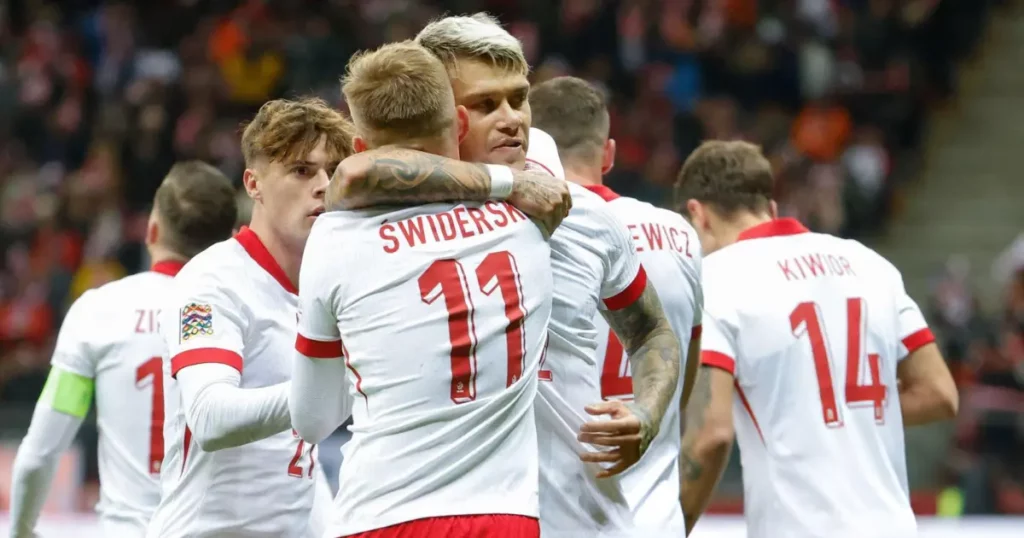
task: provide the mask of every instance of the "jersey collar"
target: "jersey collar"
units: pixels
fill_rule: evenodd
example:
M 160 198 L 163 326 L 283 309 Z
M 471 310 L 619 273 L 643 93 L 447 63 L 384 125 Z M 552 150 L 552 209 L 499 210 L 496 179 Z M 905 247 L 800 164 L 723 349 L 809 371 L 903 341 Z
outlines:
M 763 223 L 749 228 L 740 233 L 737 239 L 739 241 L 753 239 L 793 235 L 810 232 L 809 230 L 797 220 L 792 218 L 780 218 Z
M 240 230 L 234 237 L 241 245 L 251 258 L 276 280 L 286 291 L 293 294 L 297 294 L 298 290 L 288 277 L 257 235 L 248 226 L 242 226 Z
M 181 270 L 185 263 L 177 260 L 164 260 L 153 264 L 150 269 L 150 271 L 173 277 Z
M 584 185 L 584 187 L 599 196 L 607 202 L 613 201 L 620 196 L 611 189 L 603 184 L 598 184 L 596 185 Z

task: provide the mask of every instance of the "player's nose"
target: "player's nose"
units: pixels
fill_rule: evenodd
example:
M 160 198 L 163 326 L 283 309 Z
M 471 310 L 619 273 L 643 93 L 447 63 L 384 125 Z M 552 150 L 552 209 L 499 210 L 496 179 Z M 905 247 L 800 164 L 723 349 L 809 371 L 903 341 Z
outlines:
M 504 134 L 511 136 L 515 136 L 523 125 L 523 116 L 506 101 L 504 101 L 498 111 L 500 115 L 498 125 L 498 129 Z
M 330 175 L 327 170 L 321 169 L 313 179 L 314 185 L 314 196 L 319 199 L 322 199 L 330 182 Z

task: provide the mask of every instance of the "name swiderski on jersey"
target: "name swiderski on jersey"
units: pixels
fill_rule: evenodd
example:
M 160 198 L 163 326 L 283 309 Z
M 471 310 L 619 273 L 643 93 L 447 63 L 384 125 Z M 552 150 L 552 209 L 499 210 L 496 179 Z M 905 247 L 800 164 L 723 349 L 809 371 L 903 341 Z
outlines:
M 528 220 L 526 215 L 509 204 L 502 202 L 486 202 L 482 208 L 460 206 L 436 214 L 420 215 L 392 223 L 386 222 L 380 225 L 378 234 L 383 243 L 382 247 L 385 253 L 392 254 L 398 252 L 403 245 L 411 248 L 432 243 L 437 243 L 467 238 L 489 233 L 515 223 Z

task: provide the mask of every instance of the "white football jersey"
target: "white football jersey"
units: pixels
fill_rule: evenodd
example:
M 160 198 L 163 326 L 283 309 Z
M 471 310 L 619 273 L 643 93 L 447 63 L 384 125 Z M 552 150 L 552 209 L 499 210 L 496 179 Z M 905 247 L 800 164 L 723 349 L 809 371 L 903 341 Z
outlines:
M 194 364 L 215 362 L 232 366 L 241 372 L 241 388 L 265 387 L 284 382 L 290 379 L 298 311 L 296 289 L 253 231 L 245 227 L 234 238 L 218 243 L 193 258 L 175 278 L 174 296 L 166 305 L 161 329 L 171 357 L 165 367 L 165 385 L 175 385 L 174 377 L 180 369 Z M 152 520 L 148 536 L 161 538 L 221 536 L 290 537 L 306 535 L 314 498 L 315 449 L 288 431 L 238 447 L 206 453 L 192 440 L 184 412 L 180 409 L 173 415 L 168 414 L 164 432 L 166 454 L 161 478 L 163 498 Z
M 97 422 L 99 431 L 98 454 L 100 481 L 100 503 L 96 506 L 102 520 L 118 523 L 122 529 L 134 529 L 133 536 L 143 536 L 148 522 L 160 499 L 159 475 L 164 455 L 163 432 L 165 409 L 162 365 L 166 349 L 159 333 L 160 310 L 171 294 L 173 276 L 181 267 L 181 263 L 163 262 L 154 265 L 151 271 L 135 274 L 86 292 L 71 306 L 61 327 L 52 360 L 54 366 L 94 380 Z
M 680 410 L 677 404 L 681 397 L 688 348 L 691 340 L 700 334 L 703 297 L 701 290 L 701 245 L 694 229 L 681 215 L 632 198 L 619 196 L 605 185 L 586 187 L 607 201 L 614 214 L 625 224 L 650 283 L 656 288 L 665 313 L 680 343 L 681 364 L 679 381 L 670 406 L 663 417 L 658 436 L 651 443 L 641 461 L 616 478 L 621 481 L 634 514 L 636 528 L 645 530 L 648 537 L 665 535 L 680 536 L 685 527 L 679 499 Z M 630 366 L 622 345 L 602 316 L 597 315 L 594 324 L 599 328 L 597 355 L 601 373 L 601 396 L 605 399 L 632 400 L 633 390 Z
M 618 309 L 632 304 L 645 290 L 647 279 L 625 227 L 612 213 L 607 203 L 598 196 L 575 184 L 569 184 L 574 206 L 550 239 L 554 289 L 548 353 L 540 374 L 537 420 L 541 461 L 541 523 L 543 536 L 563 536 L 592 535 L 596 531 L 613 534 L 633 527 L 628 501 L 618 480 L 597 480 L 599 465 L 582 463 L 577 454 L 584 448 L 576 438 L 582 423 L 598 419 L 586 414 L 584 407 L 601 401 L 601 368 L 597 356 L 599 327 L 595 323 L 599 308 Z
M 858 242 L 810 232 L 794 219 L 778 219 L 743 231 L 738 242 L 706 256 L 704 263 L 705 316 L 703 321 L 702 364 L 726 369 L 736 377 L 736 397 L 733 411 L 743 468 L 745 514 L 750 537 L 902 538 L 916 535 L 915 519 L 909 503 L 903 429 L 896 373 L 898 362 L 914 350 L 934 340 L 917 305 L 905 292 L 900 272 L 886 260 Z
M 539 365 L 544 351 L 551 306 L 550 250 L 539 229 L 520 211 L 501 201 L 482 204 L 441 205 L 326 213 L 318 218 L 307 244 L 302 269 L 302 310 L 297 348 L 310 357 L 325 345 L 343 346 L 352 400 L 352 439 L 343 447 L 344 461 L 328 536 L 348 535 L 428 517 L 488 514 L 514 514 L 538 518 L 537 439 L 533 413 Z M 337 350 L 323 356 L 338 357 Z

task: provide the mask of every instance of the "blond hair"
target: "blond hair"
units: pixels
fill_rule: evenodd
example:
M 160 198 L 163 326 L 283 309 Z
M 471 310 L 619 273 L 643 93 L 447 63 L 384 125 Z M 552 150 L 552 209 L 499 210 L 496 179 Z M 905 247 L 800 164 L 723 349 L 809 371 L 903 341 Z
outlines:
M 520 41 L 505 30 L 495 18 L 483 11 L 470 16 L 457 16 L 447 17 L 433 21 L 421 30 L 414 40 L 440 59 L 452 78 L 457 78 L 457 63 L 459 59 L 477 59 L 504 70 L 524 75 L 528 74 L 529 69 Z
M 243 155 L 247 166 L 251 166 L 257 159 L 264 158 L 272 161 L 289 162 L 303 157 L 314 149 L 323 137 L 326 141 L 326 150 L 330 160 L 341 160 L 353 153 L 352 145 L 353 127 L 346 117 L 318 98 L 303 98 L 298 100 L 276 99 L 263 104 L 256 115 L 244 128 L 241 143 Z
M 432 138 L 443 134 L 454 122 L 455 108 L 451 85 L 444 68 L 439 59 L 421 46 L 411 41 L 385 45 L 373 51 L 357 53 L 349 62 L 342 88 L 358 131 L 372 147 L 391 144 L 404 140 Z

